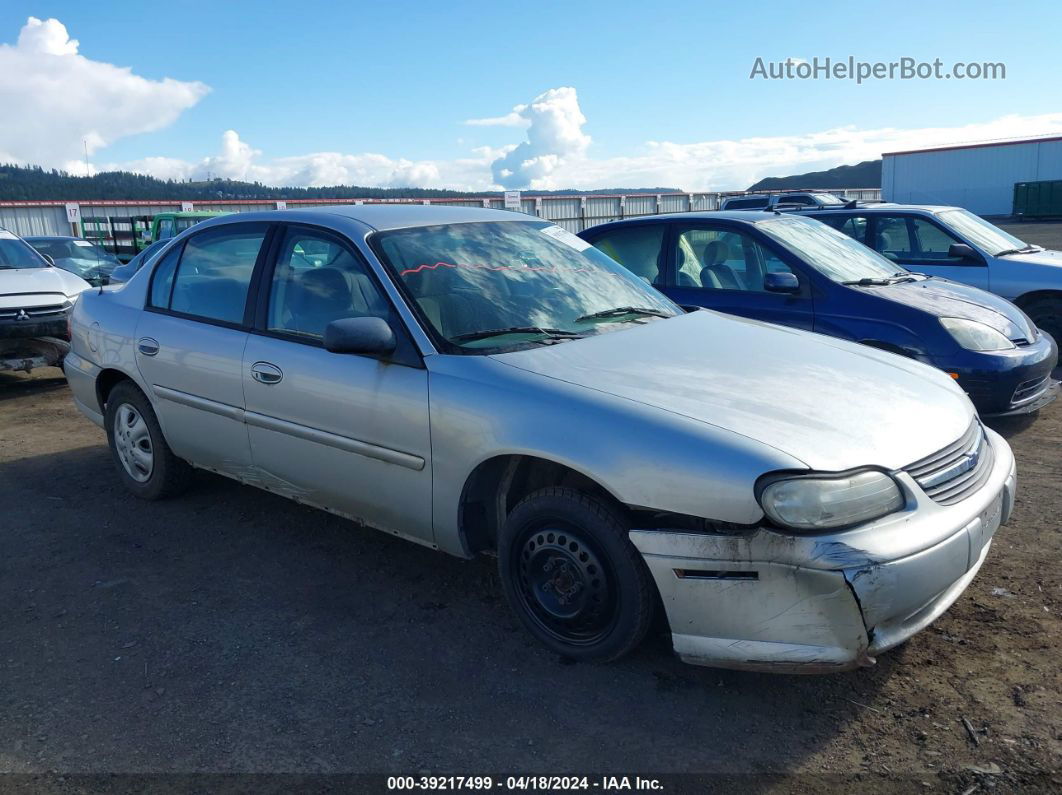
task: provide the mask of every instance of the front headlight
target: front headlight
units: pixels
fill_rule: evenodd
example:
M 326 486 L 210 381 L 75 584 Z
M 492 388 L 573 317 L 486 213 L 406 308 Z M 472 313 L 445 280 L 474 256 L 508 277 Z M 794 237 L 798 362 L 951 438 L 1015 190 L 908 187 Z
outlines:
M 896 482 L 883 472 L 869 470 L 845 475 L 802 475 L 771 480 L 762 490 L 759 500 L 764 511 L 776 524 L 793 529 L 813 531 L 848 526 L 872 520 L 893 512 L 904 506 L 904 498 Z
M 987 352 L 1012 349 L 1016 347 L 1005 335 L 988 325 L 967 319 L 945 317 L 940 319 L 940 323 L 963 348 L 974 351 Z

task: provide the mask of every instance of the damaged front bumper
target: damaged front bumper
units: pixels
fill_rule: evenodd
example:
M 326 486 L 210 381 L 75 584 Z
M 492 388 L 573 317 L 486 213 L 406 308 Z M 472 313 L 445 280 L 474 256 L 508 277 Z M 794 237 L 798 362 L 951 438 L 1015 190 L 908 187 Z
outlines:
M 905 472 L 896 474 L 908 500 L 904 510 L 862 526 L 828 535 L 804 536 L 763 528 L 745 535 L 720 535 L 663 529 L 633 529 L 629 537 L 642 554 L 656 582 L 669 619 L 675 651 L 686 662 L 717 667 L 799 673 L 820 673 L 847 670 L 875 663 L 874 656 L 896 646 L 926 627 L 950 607 L 973 579 L 986 558 L 996 529 L 1010 518 L 1016 485 L 1016 470 L 1008 444 L 994 432 L 986 431 L 995 454 L 991 475 L 978 491 L 955 505 L 945 506 L 932 501 Z

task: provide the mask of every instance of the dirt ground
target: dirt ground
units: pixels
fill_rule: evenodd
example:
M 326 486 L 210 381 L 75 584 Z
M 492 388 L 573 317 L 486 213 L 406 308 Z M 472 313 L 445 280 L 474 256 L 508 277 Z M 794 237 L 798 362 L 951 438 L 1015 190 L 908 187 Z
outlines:
M 102 433 L 76 412 L 60 372 L 44 369 L 31 376 L 0 376 L 0 773 L 193 773 L 197 772 L 466 774 L 555 773 L 712 773 L 752 791 L 882 790 L 962 792 L 1062 789 L 1062 530 L 1062 403 L 1055 403 L 1033 420 L 995 423 L 1017 452 L 1020 483 L 1015 513 L 972 586 L 936 624 L 864 671 L 823 677 L 778 676 L 695 668 L 676 661 L 660 633 L 631 657 L 609 666 L 569 665 L 525 636 L 502 600 L 492 559 L 454 559 L 218 477 L 200 474 L 192 491 L 177 500 L 146 504 L 128 496 L 113 473 Z

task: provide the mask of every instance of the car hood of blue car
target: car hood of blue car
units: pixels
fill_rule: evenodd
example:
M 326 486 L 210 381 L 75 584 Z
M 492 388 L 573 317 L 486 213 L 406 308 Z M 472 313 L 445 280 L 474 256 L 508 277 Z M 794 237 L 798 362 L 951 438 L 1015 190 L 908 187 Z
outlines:
M 998 259 L 999 262 L 1019 262 L 1024 264 L 1041 265 L 1056 267 L 1062 267 L 1062 251 L 1052 250 L 1042 250 L 1037 252 L 1008 254 Z
M 879 297 L 907 305 L 938 317 L 962 318 L 986 324 L 999 331 L 1012 340 L 1022 339 L 1032 341 L 1035 337 L 1031 323 L 1021 310 L 1005 299 L 975 287 L 936 277 L 931 277 L 911 282 L 898 282 L 887 286 L 858 288 Z

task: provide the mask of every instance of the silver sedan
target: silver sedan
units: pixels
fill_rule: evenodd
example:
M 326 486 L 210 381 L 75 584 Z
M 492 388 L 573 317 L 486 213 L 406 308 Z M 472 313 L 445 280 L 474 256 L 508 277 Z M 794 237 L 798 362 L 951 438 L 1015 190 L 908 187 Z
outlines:
M 432 207 L 347 206 L 229 216 L 202 223 L 176 238 L 122 288 L 83 294 L 73 314 L 73 350 L 64 365 L 78 408 L 106 430 L 118 476 L 133 494 L 149 500 L 175 495 L 190 484 L 193 468 L 209 470 L 454 555 L 495 552 L 506 597 L 525 628 L 549 648 L 573 659 L 603 661 L 619 657 L 639 644 L 662 602 L 677 654 L 691 663 L 750 669 L 815 672 L 856 668 L 925 627 L 957 599 L 986 559 L 994 533 L 1012 512 L 1015 465 L 1006 441 L 980 424 L 966 395 L 944 374 L 911 360 L 824 336 L 705 311 L 685 312 L 600 252 L 549 221 L 499 211 Z

